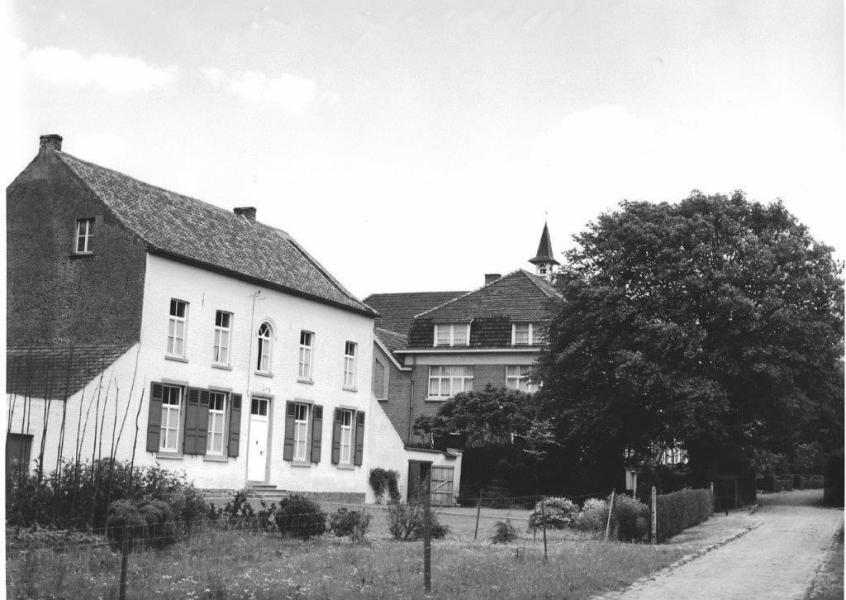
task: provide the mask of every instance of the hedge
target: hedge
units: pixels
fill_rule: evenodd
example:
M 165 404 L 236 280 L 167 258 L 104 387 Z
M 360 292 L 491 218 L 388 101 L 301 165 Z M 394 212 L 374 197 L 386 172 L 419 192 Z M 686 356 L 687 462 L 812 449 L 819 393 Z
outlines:
M 685 529 L 701 523 L 710 517 L 713 512 L 713 499 L 709 489 L 685 489 L 680 491 L 657 496 L 657 533 L 658 541 L 663 541 L 679 533 Z

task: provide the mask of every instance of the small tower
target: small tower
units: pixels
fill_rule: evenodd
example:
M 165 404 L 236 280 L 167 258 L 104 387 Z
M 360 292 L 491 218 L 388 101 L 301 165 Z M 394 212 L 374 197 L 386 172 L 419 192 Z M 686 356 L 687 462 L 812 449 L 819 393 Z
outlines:
M 555 266 L 561 264 L 554 258 L 548 228 L 545 221 L 536 256 L 528 260 L 536 266 L 536 274 L 551 281 Z

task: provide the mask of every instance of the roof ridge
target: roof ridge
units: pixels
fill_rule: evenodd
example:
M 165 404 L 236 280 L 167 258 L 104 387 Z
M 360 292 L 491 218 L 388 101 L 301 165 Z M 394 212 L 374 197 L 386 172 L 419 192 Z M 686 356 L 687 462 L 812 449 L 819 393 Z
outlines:
M 523 270 L 519 269 L 508 273 L 495 280 L 447 301 L 439 305 L 413 316 L 413 320 L 430 312 L 434 311 L 454 302 L 469 296 L 485 288 L 493 285 Z
M 333 276 L 309 253 L 297 242 L 292 238 L 286 234 L 287 241 L 293 246 L 325 276 L 345 295 L 350 299 L 365 306 L 371 310 L 374 310 L 353 295 Z

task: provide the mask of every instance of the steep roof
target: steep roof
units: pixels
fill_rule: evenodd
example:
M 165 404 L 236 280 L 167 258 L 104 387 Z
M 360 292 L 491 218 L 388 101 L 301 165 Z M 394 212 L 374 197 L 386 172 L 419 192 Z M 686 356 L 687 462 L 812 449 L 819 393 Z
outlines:
M 374 311 L 353 296 L 292 238 L 285 232 L 201 201 L 150 185 L 118 172 L 81 160 L 61 151 L 54 151 L 55 155 L 95 194 L 103 201 L 121 223 L 145 242 L 149 251 L 271 287 L 374 317 Z
M 537 252 L 535 257 L 528 261 L 534 264 L 543 263 L 552 263 L 556 265 L 560 264 L 554 257 L 549 233 L 547 224 L 545 222 Z
M 442 291 L 438 292 L 385 293 L 368 295 L 363 301 L 379 313 L 376 323 L 377 327 L 393 331 L 403 335 L 408 333 L 410 326 L 415 315 L 466 293 L 462 291 Z
M 388 350 L 392 352 L 406 348 L 408 343 L 407 336 L 399 334 L 397 332 L 377 327 L 375 330 L 375 334 Z

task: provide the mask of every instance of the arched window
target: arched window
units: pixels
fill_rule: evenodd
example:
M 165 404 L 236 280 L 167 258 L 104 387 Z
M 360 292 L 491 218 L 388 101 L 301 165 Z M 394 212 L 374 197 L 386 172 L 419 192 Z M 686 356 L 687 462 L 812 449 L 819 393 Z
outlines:
M 270 373 L 271 342 L 272 334 L 272 329 L 269 323 L 265 322 L 259 326 L 257 335 L 258 347 L 257 366 L 257 370 L 264 373 Z

